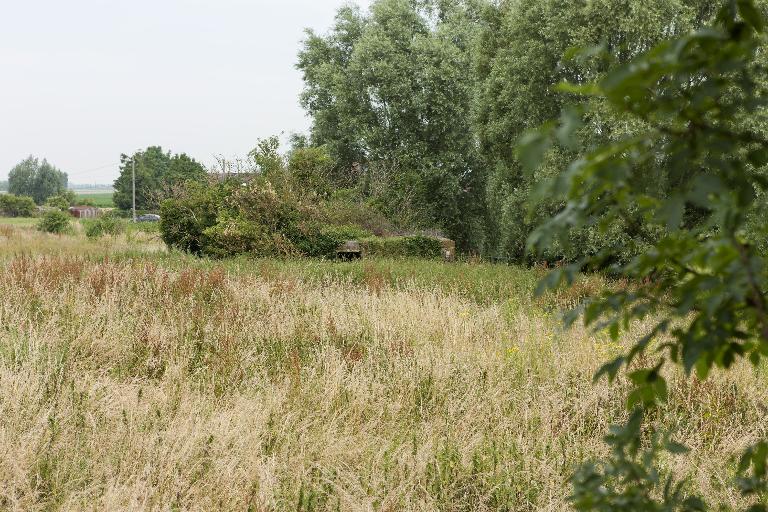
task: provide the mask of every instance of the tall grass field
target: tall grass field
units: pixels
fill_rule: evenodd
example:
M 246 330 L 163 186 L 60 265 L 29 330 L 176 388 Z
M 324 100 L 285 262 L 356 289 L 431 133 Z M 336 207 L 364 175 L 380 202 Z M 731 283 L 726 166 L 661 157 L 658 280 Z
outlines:
M 606 334 L 561 328 L 560 313 L 605 286 L 622 286 L 597 277 L 582 278 L 573 289 L 534 300 L 531 293 L 543 271 L 479 263 L 379 260 L 351 262 L 243 259 L 212 261 L 168 251 L 153 232 L 131 231 L 90 241 L 78 225 L 71 235 L 44 235 L 28 225 L 0 223 L 0 510 L 33 510 L 472 511 L 567 511 L 568 478 L 577 465 L 606 451 L 602 439 L 610 423 L 623 418 L 623 384 L 591 383 L 594 371 L 621 348 Z M 667 458 L 664 467 L 689 476 L 691 488 L 738 506 L 739 500 L 726 486 L 736 453 L 765 431 L 766 369 L 739 368 L 704 382 L 681 375 L 670 375 L 674 389 L 661 417 L 693 451 L 686 459 Z M 634 334 L 641 335 L 648 326 L 638 325 Z

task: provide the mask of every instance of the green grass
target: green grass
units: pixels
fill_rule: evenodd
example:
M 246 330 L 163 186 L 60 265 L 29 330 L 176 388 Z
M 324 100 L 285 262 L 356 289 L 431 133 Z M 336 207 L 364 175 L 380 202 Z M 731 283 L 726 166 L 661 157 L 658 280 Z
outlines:
M 114 207 L 113 196 L 113 192 L 76 192 L 76 197 L 81 200 L 87 200 L 93 203 L 95 206 L 103 208 L 110 208 Z
M 38 220 L 37 218 L 27 217 L 18 217 L 14 218 L 10 217 L 0 217 L 0 225 L 9 225 L 21 227 L 30 227 L 35 226 Z
M 556 312 L 612 283 L 598 276 L 583 276 L 573 289 L 534 299 L 532 292 L 544 269 L 459 261 L 372 259 L 350 262 L 242 258 L 214 260 L 166 250 L 153 231 L 157 224 L 129 224 L 120 235 L 88 240 L 79 222 L 71 235 L 53 236 L 27 228 L 0 226 L 0 379 L 8 392 L 0 394 L 4 433 L 0 440 L 0 509 L 34 510 L 129 509 L 138 501 L 144 509 L 296 510 L 318 512 L 341 510 L 510 511 L 567 510 L 568 479 L 578 464 L 607 453 L 601 438 L 624 414 L 625 380 L 591 382 L 602 361 L 613 359 L 654 324 L 653 317 L 635 326 L 626 341 L 614 342 L 606 332 L 591 332 L 578 325 L 565 331 Z M 743 447 L 734 432 L 763 433 L 768 395 L 765 371 L 739 364 L 725 377 L 715 374 L 705 383 L 681 373 L 670 374 L 670 402 L 658 411 L 661 426 L 691 448 L 690 463 L 680 471 L 711 501 L 730 500 L 731 509 L 741 509 L 740 499 L 720 484 L 733 473 L 729 460 Z M 0 219 L 16 224 L 26 219 Z
M 257 275 L 269 280 L 285 281 L 298 280 L 312 286 L 347 283 L 352 286 L 375 291 L 387 288 L 403 290 L 417 288 L 425 291 L 458 296 L 478 305 L 502 304 L 520 307 L 538 305 L 548 310 L 575 307 L 586 296 L 605 286 L 607 281 L 599 275 L 582 276 L 572 288 L 556 290 L 540 298 L 533 297 L 537 283 L 545 274 L 546 270 L 491 263 L 448 262 L 411 258 L 371 258 L 349 262 L 319 259 L 285 259 L 240 257 L 228 259 L 201 258 L 173 250 L 154 254 L 152 260 L 166 268 L 181 271 L 191 268 L 206 271 L 222 268 L 232 275 Z M 131 261 L 144 256 L 135 251 L 114 251 L 107 257 L 113 261 Z M 128 223 L 128 231 L 151 233 L 156 224 L 141 224 L 135 225 Z

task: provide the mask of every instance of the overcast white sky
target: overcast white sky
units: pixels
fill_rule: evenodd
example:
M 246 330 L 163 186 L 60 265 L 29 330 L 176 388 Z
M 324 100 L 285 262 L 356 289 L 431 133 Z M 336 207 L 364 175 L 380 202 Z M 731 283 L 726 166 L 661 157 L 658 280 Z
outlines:
M 70 175 L 70 183 L 108 183 L 116 177 L 119 154 L 156 144 L 176 152 L 185 152 L 208 165 L 219 154 L 229 157 L 247 154 L 259 137 L 306 130 L 309 123 L 297 102 L 302 79 L 294 67 L 304 28 L 310 27 L 323 32 L 331 25 L 336 9 L 346 2 L 339 0 L 0 0 L 0 179 L 4 179 L 12 166 L 30 154 L 45 158 Z M 353 2 L 368 7 L 369 0 Z

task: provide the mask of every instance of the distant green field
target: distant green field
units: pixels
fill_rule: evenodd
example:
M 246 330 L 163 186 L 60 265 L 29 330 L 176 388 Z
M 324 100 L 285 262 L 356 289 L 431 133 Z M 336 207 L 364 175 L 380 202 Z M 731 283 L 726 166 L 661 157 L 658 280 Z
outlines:
M 96 206 L 104 208 L 109 208 L 114 207 L 113 196 L 113 192 L 108 192 L 98 191 L 94 192 L 88 191 L 76 191 L 76 195 L 79 199 L 92 201 L 91 202 Z

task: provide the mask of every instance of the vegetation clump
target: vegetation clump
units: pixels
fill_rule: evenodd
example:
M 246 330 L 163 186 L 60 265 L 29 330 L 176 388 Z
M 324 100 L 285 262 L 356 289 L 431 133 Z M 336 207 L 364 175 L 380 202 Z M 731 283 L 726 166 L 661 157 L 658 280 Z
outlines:
M 69 214 L 57 209 L 45 212 L 38 222 L 37 229 L 40 231 L 53 234 L 63 234 L 71 232 L 71 218 Z
M 103 215 L 95 219 L 89 219 L 83 220 L 84 231 L 87 237 L 91 239 L 96 239 L 105 236 L 115 236 L 124 232 L 125 230 L 124 222 L 118 217 L 111 215 Z
M 42 161 L 32 156 L 30 156 L 12 168 L 8 176 L 8 193 L 32 197 L 36 204 L 41 205 L 45 203 L 48 198 L 66 192 L 68 180 L 67 174 L 61 171 L 44 159 Z
M 67 190 L 47 199 L 45 205 L 50 207 L 57 208 L 65 212 L 70 206 L 74 206 L 78 201 L 75 192 L 71 190 Z M 78 203 L 81 205 L 85 206 L 85 203 Z
M 375 237 L 367 238 L 360 240 L 362 249 L 364 254 L 372 256 L 396 258 L 404 257 L 427 258 L 439 258 L 443 257 L 443 247 L 441 241 L 434 237 L 419 235 L 411 235 L 407 236 Z
M 10 193 L 8 194 L 0 194 L 0 216 L 9 217 L 31 217 L 35 215 L 37 211 L 37 206 L 32 198 L 28 196 L 18 196 Z
M 346 240 L 369 237 L 371 233 L 357 226 L 329 224 L 321 205 L 301 194 L 289 181 L 275 182 L 263 177 L 256 177 L 247 183 L 234 180 L 208 185 L 189 184 L 183 193 L 173 199 L 166 200 L 161 207 L 160 229 L 163 239 L 168 245 L 192 253 L 215 257 L 224 257 L 245 254 L 261 256 L 291 256 L 334 257 L 337 246 Z
M 385 256 L 437 257 L 441 254 L 439 241 L 422 236 L 377 238 L 381 235 L 390 235 L 395 228 L 376 208 L 362 199 L 358 189 L 338 189 L 327 172 L 329 157 L 323 148 L 294 148 L 285 158 L 277 152 L 277 142 L 274 138 L 261 141 L 252 153 L 254 168 L 248 173 L 232 175 L 204 184 L 189 182 L 161 205 L 160 229 L 163 239 L 169 246 L 200 255 L 220 258 L 244 254 L 259 256 L 302 256 L 334 259 L 338 247 L 347 240 L 361 240 L 367 253 Z

